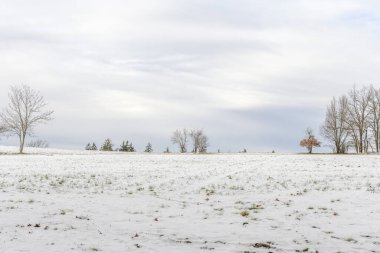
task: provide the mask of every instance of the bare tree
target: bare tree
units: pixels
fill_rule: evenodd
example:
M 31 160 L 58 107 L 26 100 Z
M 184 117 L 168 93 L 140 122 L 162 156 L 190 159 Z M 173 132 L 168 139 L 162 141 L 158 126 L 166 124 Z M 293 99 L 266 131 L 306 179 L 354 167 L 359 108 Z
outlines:
M 327 140 L 331 142 L 334 150 L 338 154 L 347 152 L 348 144 L 349 132 L 347 128 L 348 113 L 348 100 L 346 96 L 341 96 L 338 100 L 334 97 L 330 104 L 327 108 L 326 114 L 325 121 L 321 128 L 321 133 Z
M 183 130 L 178 129 L 174 131 L 172 136 L 171 139 L 171 140 L 173 144 L 177 144 L 181 153 L 186 153 L 187 151 L 188 133 L 187 129 L 185 128 L 181 129 Z
M 25 85 L 19 86 L 11 86 L 9 94 L 8 94 L 10 102 L 0 115 L 0 119 L 6 132 L 11 135 L 17 135 L 19 138 L 19 152 L 23 154 L 23 150 L 26 136 L 32 134 L 36 126 L 40 124 L 45 123 L 52 120 L 53 111 L 49 110 L 45 110 L 46 104 L 43 96 L 38 92 Z
M 209 145 L 208 138 L 203 132 L 203 130 L 199 129 L 194 129 L 190 131 L 190 137 L 192 141 L 193 147 L 193 148 L 192 152 L 197 153 L 203 153 L 207 152 L 207 149 Z
M 359 153 L 367 152 L 369 147 L 368 134 L 368 124 L 369 126 L 368 117 L 370 111 L 369 102 L 370 104 L 371 92 L 366 86 L 359 90 L 355 87 L 349 92 L 348 101 L 348 108 L 349 116 L 347 120 L 348 128 L 352 137 L 356 151 Z
M 308 149 L 309 154 L 311 154 L 313 150 L 313 147 L 320 147 L 320 143 L 321 144 L 315 137 L 311 128 L 307 128 L 306 133 L 306 138 L 301 140 L 300 142 L 300 146 L 305 147 Z
M 380 89 L 376 89 L 372 86 L 370 86 L 370 93 L 371 93 L 369 105 L 369 127 L 371 129 L 375 146 L 376 152 L 380 152 Z
M 202 135 L 199 142 L 199 152 L 202 153 L 206 153 L 207 151 L 208 146 L 209 148 L 209 141 L 207 136 L 206 135 Z
M 192 150 L 193 153 L 198 153 L 199 149 L 200 139 L 202 135 L 203 135 L 202 130 L 196 129 L 192 129 L 190 132 L 190 139 L 191 137 L 193 147 Z
M 367 153 L 370 149 L 373 151 L 380 152 L 380 89 L 376 89 L 372 86 L 365 86 L 359 89 L 355 87 L 349 91 L 348 96 L 343 96 L 337 102 L 335 97 L 327 109 L 325 123 L 321 128 L 321 132 L 327 140 L 334 144 L 334 150 L 338 153 L 344 153 L 348 147 L 354 147 L 357 153 Z

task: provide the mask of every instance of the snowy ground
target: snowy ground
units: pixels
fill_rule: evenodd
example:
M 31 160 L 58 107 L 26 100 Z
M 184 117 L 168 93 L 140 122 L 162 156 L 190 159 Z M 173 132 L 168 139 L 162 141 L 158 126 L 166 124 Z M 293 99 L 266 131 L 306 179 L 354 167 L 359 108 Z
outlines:
M 175 155 L 111 154 L 83 152 L 65 152 L 51 151 L 44 154 L 14 155 L 0 155 L 0 253 L 27 252 L 89 252 L 93 251 L 112 252 L 219 252 L 380 252 L 380 156 L 286 155 Z

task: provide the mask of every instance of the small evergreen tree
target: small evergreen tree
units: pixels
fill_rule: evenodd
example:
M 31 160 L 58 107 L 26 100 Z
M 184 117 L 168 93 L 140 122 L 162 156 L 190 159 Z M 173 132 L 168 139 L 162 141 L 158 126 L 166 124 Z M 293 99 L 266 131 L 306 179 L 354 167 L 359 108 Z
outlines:
M 128 152 L 135 152 L 135 149 L 132 143 L 131 142 L 129 148 Z
M 170 153 L 169 147 L 168 146 L 164 152 L 165 153 Z
M 153 152 L 152 146 L 150 142 L 149 142 L 146 147 L 144 152 L 150 153 Z
M 97 147 L 95 143 L 93 142 L 91 146 L 91 143 L 88 143 L 85 148 L 85 150 L 87 150 L 96 151 L 97 149 Z
M 112 143 L 111 139 L 107 138 L 104 142 L 104 143 L 101 147 L 101 151 L 113 151 L 113 147 L 114 145 Z
M 132 143 L 133 142 L 129 143 L 128 139 L 127 141 L 123 141 L 121 145 L 119 150 L 122 152 L 135 152 L 135 149 Z
M 128 150 L 129 143 L 130 142 L 126 141 L 127 142 L 123 141 L 119 149 L 119 151 L 123 152 L 127 152 Z
M 93 150 L 91 148 L 91 144 L 89 143 L 88 143 L 85 148 L 85 150 Z

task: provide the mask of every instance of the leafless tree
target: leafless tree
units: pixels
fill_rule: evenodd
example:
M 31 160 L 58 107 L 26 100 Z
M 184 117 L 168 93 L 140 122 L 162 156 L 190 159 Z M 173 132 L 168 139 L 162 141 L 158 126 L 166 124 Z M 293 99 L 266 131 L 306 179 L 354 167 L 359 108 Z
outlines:
M 199 152 L 202 153 L 206 153 L 207 151 L 208 146 L 209 148 L 209 141 L 207 136 L 206 135 L 202 135 L 199 142 Z
M 188 136 L 188 132 L 186 128 L 181 129 L 183 130 L 178 129 L 174 131 L 172 135 L 171 140 L 173 144 L 177 144 L 181 153 L 186 153 L 187 151 Z
M 349 133 L 347 126 L 348 116 L 349 116 L 348 107 L 348 100 L 346 96 L 341 96 L 338 100 L 334 97 L 330 104 L 327 108 L 325 119 L 325 121 L 321 128 L 321 133 L 327 140 L 331 142 L 335 152 L 339 154 L 347 152 L 348 147 Z
M 45 123 L 52 120 L 53 111 L 49 110 L 45 110 L 46 104 L 43 96 L 38 92 L 25 85 L 19 86 L 11 86 L 8 96 L 10 100 L 8 106 L 4 109 L 0 115 L 0 119 L 3 127 L 8 134 L 13 135 L 17 135 L 19 138 L 19 152 L 22 153 L 23 151 L 26 136 L 32 134 L 36 126 L 40 124 Z
M 207 149 L 209 145 L 208 137 L 203 133 L 203 130 L 199 129 L 194 129 L 190 131 L 190 137 L 192 141 L 193 147 L 193 148 L 192 152 L 197 153 L 203 153 L 207 152 Z
M 367 86 L 359 90 L 355 87 L 349 92 L 348 101 L 348 108 L 349 116 L 347 120 L 347 124 L 354 143 L 355 148 L 358 153 L 363 153 L 368 151 L 369 144 L 368 135 L 368 129 L 369 125 L 368 118 L 370 111 L 370 103 L 371 93 Z
M 190 130 L 190 136 L 192 143 L 193 146 L 192 151 L 194 153 L 198 153 L 199 149 L 200 141 L 201 136 L 203 135 L 202 130 L 197 129 L 194 129 Z
M 369 128 L 371 129 L 376 152 L 380 152 L 380 89 L 376 89 L 372 86 L 370 86 L 370 91 L 371 95 L 369 105 L 369 109 L 370 113 L 369 118 Z

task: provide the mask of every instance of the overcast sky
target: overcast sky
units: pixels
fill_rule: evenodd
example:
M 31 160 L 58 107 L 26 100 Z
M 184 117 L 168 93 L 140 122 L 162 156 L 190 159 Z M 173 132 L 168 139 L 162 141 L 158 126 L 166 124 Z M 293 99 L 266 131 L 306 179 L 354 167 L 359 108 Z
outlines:
M 318 0 L 271 0 L 265 1 L 243 0 L 143 0 L 139 1 L 115 0 L 36 0 L 32 1 L 0 0 L 0 108 L 7 105 L 7 94 L 10 85 L 26 84 L 41 92 L 55 113 L 55 121 L 36 129 L 36 136 L 49 142 L 51 147 L 82 148 L 88 141 L 100 143 L 107 137 L 111 137 L 118 146 L 123 139 L 131 140 L 140 151 L 150 141 L 156 151 L 162 151 L 167 146 L 174 148 L 170 142 L 170 133 L 178 127 L 203 128 L 210 138 L 210 150 L 237 151 L 246 148 L 250 151 L 300 151 L 298 144 L 307 126 L 313 127 L 317 133 L 323 120 L 326 106 L 332 97 L 344 93 L 355 85 L 380 84 L 380 1 Z M 0 145 L 17 144 L 14 139 L 1 138 Z

